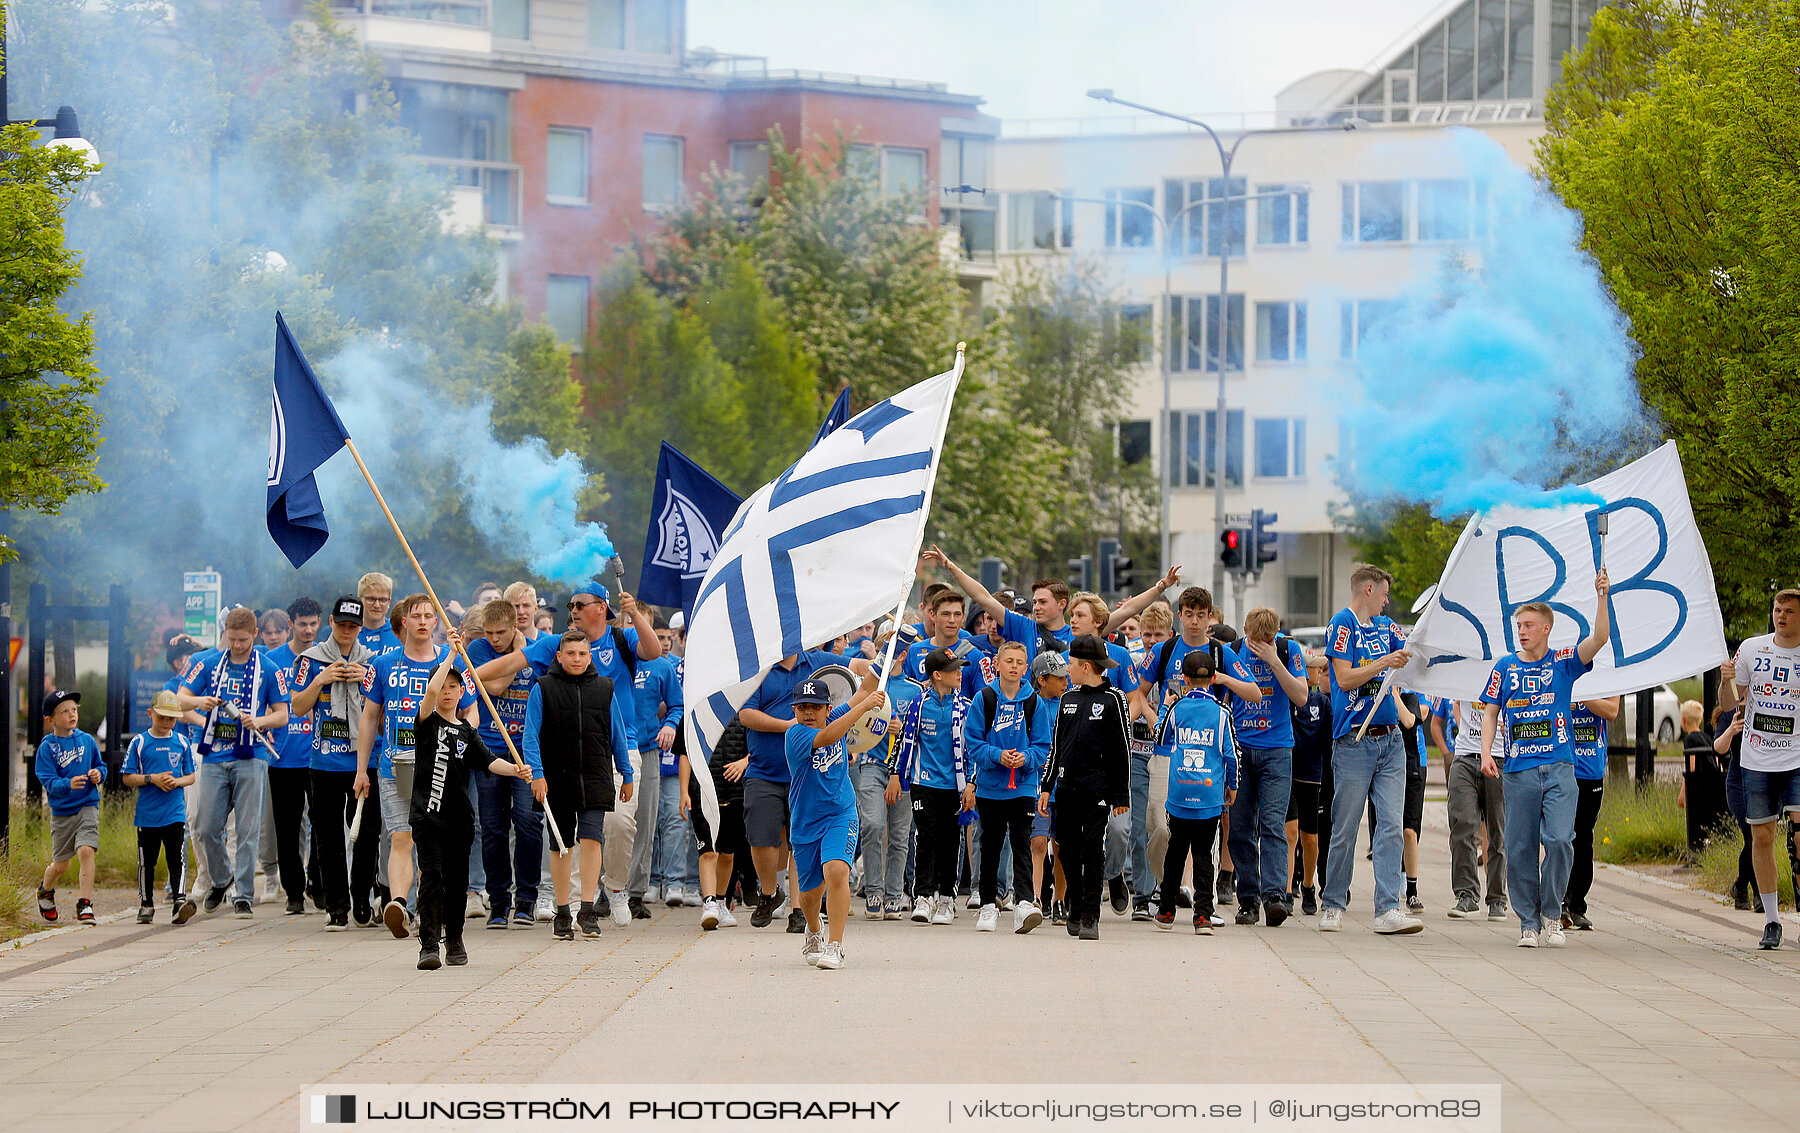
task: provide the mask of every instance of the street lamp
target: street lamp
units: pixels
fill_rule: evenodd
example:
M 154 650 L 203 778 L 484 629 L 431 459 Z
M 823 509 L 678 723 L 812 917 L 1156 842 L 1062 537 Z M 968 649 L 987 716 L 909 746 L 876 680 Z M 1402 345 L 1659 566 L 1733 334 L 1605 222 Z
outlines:
M 1340 125 L 1242 130 L 1228 149 L 1211 125 L 1200 120 L 1116 97 L 1112 89 L 1100 88 L 1087 91 L 1088 97 L 1199 127 L 1210 137 L 1216 147 L 1221 165 L 1224 196 L 1206 203 L 1217 203 L 1229 218 L 1231 168 L 1238 148 L 1247 137 L 1255 135 L 1312 132 L 1344 132 L 1355 128 L 1354 119 Z M 1228 238 L 1221 240 L 1217 351 L 1219 363 L 1214 434 L 1217 439 L 1218 466 L 1214 471 L 1214 530 L 1223 531 L 1225 524 L 1224 496 L 1225 468 L 1226 376 L 1229 312 L 1228 271 L 1230 247 Z M 1224 564 L 1214 555 L 1212 588 L 1216 600 L 1224 590 Z M 1165 535 L 1164 568 L 1168 566 L 1167 503 L 1168 486 L 1165 479 L 1164 524 Z M 1166 411 L 1162 427 L 1168 432 L 1168 419 Z M 1168 391 L 1165 367 L 1165 400 Z M 1171 439 L 1165 434 L 1165 450 Z M 1250 194 L 1240 194 L 1239 198 L 1247 200 Z M 1167 467 L 1168 460 L 1166 452 L 1163 464 Z

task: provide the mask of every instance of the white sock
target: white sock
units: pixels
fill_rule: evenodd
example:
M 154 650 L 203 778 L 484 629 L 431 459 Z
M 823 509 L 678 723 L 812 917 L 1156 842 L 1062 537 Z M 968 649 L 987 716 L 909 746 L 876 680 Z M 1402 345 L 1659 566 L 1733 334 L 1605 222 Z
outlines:
M 1759 893 L 1760 901 L 1767 921 L 1771 923 L 1779 923 L 1780 917 L 1778 899 L 1778 893 Z

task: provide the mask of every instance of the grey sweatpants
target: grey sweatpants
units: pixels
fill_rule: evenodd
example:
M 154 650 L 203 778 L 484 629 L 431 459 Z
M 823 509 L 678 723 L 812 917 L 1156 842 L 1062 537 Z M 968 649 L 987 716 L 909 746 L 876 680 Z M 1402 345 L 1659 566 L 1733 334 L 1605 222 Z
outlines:
M 1452 761 L 1448 773 L 1448 811 L 1452 888 L 1458 900 L 1466 898 L 1482 903 L 1478 862 L 1480 825 L 1485 818 L 1488 827 L 1485 866 L 1487 878 L 1485 904 L 1492 905 L 1506 903 L 1505 807 L 1502 779 L 1488 779 L 1481 774 L 1479 755 L 1458 753 Z

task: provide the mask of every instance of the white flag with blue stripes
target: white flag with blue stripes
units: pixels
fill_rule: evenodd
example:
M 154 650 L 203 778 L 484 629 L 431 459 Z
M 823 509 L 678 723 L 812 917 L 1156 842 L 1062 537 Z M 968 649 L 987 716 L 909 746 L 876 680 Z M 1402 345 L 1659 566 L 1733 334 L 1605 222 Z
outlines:
M 774 663 L 892 612 L 911 588 L 952 401 L 964 366 L 960 350 L 954 368 L 866 409 L 814 445 L 794 465 L 743 503 L 726 531 L 700 589 L 688 628 L 683 681 L 689 753 L 711 753 L 717 738 Z M 717 831 L 717 813 L 710 775 L 698 774 L 704 813 Z

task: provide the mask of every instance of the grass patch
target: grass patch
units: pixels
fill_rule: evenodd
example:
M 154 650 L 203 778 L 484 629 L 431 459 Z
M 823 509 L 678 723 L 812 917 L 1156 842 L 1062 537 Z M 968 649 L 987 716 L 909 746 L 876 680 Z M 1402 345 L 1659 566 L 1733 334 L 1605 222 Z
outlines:
M 47 926 L 37 917 L 36 890 L 49 859 L 51 826 L 48 808 L 14 800 L 10 806 L 10 847 L 0 855 L 0 940 Z M 135 790 L 115 799 L 103 794 L 100 818 L 100 845 L 96 857 L 96 887 L 136 889 L 136 835 L 133 820 Z M 59 891 L 76 887 L 78 866 L 73 863 L 59 886 Z
M 1686 850 L 1686 813 L 1676 805 L 1677 783 L 1657 779 L 1640 788 L 1630 779 L 1615 776 L 1608 784 L 1596 824 L 1594 838 L 1596 856 L 1599 860 L 1616 864 L 1680 862 Z
M 1703 886 L 1707 890 L 1727 897 L 1737 876 L 1739 856 L 1743 842 L 1741 833 L 1734 822 L 1727 821 L 1710 837 L 1699 858 L 1698 870 Z M 1777 868 L 1777 893 L 1791 899 L 1795 893 L 1791 861 L 1779 839 L 1776 850 Z M 1788 836 L 1788 826 L 1784 821 L 1780 826 L 1781 837 Z

